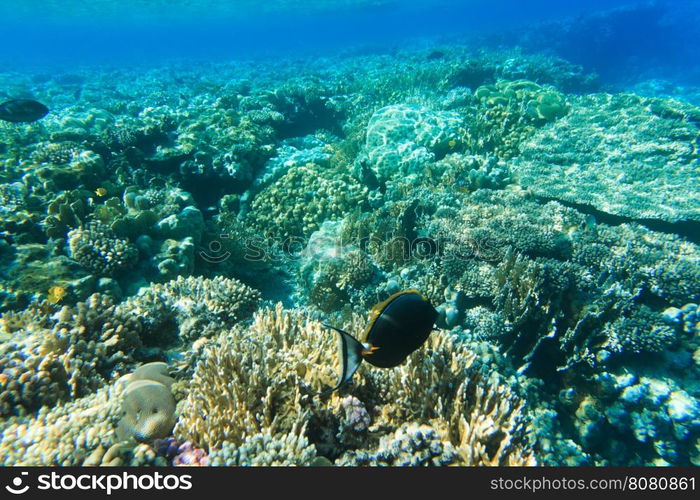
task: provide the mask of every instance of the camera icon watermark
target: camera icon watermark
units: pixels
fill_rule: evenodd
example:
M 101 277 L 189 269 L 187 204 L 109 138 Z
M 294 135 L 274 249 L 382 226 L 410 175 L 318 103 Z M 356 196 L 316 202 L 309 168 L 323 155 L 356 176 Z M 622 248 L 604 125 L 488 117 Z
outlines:
M 217 264 L 224 262 L 231 256 L 231 252 L 224 249 L 224 246 L 220 240 L 230 238 L 230 235 L 223 233 L 219 235 L 219 239 L 215 239 L 212 240 L 208 243 L 207 248 L 199 251 L 199 256 L 208 263 Z
M 29 489 L 29 485 L 23 485 L 23 477 L 28 476 L 28 472 L 21 472 L 19 476 L 12 478 L 12 485 L 6 485 L 5 488 L 9 493 L 13 494 L 18 495 L 26 493 Z

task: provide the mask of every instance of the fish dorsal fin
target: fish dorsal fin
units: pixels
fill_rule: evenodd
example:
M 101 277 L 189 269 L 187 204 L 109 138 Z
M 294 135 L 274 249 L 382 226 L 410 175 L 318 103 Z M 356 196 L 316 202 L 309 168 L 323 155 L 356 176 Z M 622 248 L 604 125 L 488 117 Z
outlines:
M 339 348 L 341 360 L 341 371 L 339 380 L 336 386 L 323 392 L 325 393 L 334 391 L 349 381 L 358 369 L 362 361 L 362 353 L 364 346 L 347 332 L 329 325 L 324 326 L 338 332 L 339 336 Z

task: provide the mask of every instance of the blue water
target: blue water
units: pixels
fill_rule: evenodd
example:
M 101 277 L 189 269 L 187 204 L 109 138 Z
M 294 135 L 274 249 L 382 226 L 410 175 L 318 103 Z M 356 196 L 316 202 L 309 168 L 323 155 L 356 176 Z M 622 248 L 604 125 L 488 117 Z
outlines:
M 460 37 L 468 39 L 486 35 L 495 43 L 522 43 L 511 35 L 520 30 L 534 29 L 542 23 L 580 19 L 600 11 L 622 6 L 649 6 L 650 2 L 623 0 L 591 0 L 575 2 L 552 0 L 410 0 L 278 1 L 266 2 L 264 10 L 255 1 L 233 2 L 224 0 L 180 1 L 78 1 L 5 0 L 0 8 L 0 59 L 7 69 L 25 64 L 63 65 L 80 63 L 153 62 L 171 58 L 224 59 L 264 54 L 276 56 L 297 51 L 334 53 L 360 45 L 377 44 L 390 47 L 425 37 Z M 654 2 L 659 8 L 630 13 L 612 24 L 591 25 L 584 30 L 570 32 L 570 38 L 553 40 L 551 46 L 541 40 L 532 43 L 537 49 L 550 50 L 590 69 L 610 72 L 633 59 L 663 59 L 666 66 L 675 65 L 686 67 L 694 62 L 699 44 L 698 2 L 691 0 Z

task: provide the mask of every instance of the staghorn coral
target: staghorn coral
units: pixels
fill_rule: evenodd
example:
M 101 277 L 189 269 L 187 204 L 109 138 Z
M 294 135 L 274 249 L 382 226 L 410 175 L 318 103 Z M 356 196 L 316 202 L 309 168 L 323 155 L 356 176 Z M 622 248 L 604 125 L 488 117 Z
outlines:
M 90 222 L 86 226 L 70 231 L 67 236 L 71 257 L 82 265 L 86 269 L 95 274 L 105 276 L 112 276 L 119 272 L 132 268 L 138 260 L 138 252 L 135 246 L 127 240 L 118 238 L 111 229 L 104 225 L 96 222 Z
M 458 454 L 453 464 L 466 465 L 533 465 L 535 461 L 522 403 L 512 391 L 494 375 L 486 379 L 475 364 L 476 356 L 463 343 L 447 334 L 432 334 L 422 351 L 415 352 L 406 363 L 393 370 L 362 371 L 356 393 L 367 405 L 369 401 L 377 414 L 374 427 L 395 429 L 405 422 L 419 422 L 433 427 L 443 440 L 450 443 Z
M 206 346 L 202 358 L 196 367 L 189 394 L 181 410 L 181 415 L 175 427 L 175 435 L 210 450 L 227 441 L 239 446 L 249 437 L 268 429 L 272 435 L 289 431 L 297 420 L 302 422 L 309 417 L 304 407 L 314 403 L 310 395 L 332 385 L 336 377 L 327 351 L 333 342 L 318 323 L 303 320 L 300 315 L 286 312 L 279 303 L 275 309 L 257 312 L 249 329 L 235 328 L 219 337 L 216 342 Z
M 285 311 L 279 303 L 275 309 L 257 312 L 250 329 L 234 328 L 207 345 L 195 371 L 189 394 L 182 404 L 180 416 L 174 434 L 213 451 L 227 442 L 227 455 L 234 456 L 233 448 L 244 446 L 251 437 L 261 433 L 286 435 L 295 443 L 299 442 L 297 432 L 304 432 L 310 443 L 332 457 L 340 456 L 352 443 L 340 444 L 335 437 L 346 427 L 336 415 L 346 414 L 339 394 L 318 397 L 318 392 L 334 384 L 337 376 L 337 359 L 331 359 L 333 340 L 317 322 L 310 321 L 295 311 Z M 408 423 L 431 425 L 456 451 L 454 463 L 475 465 L 524 464 L 534 463 L 521 401 L 495 378 L 485 382 L 473 364 L 475 357 L 464 345 L 449 338 L 447 334 L 437 333 L 404 364 L 392 370 L 361 369 L 353 386 L 349 389 L 357 400 L 351 406 L 363 405 L 375 424 L 369 430 L 366 453 L 373 453 L 381 437 Z

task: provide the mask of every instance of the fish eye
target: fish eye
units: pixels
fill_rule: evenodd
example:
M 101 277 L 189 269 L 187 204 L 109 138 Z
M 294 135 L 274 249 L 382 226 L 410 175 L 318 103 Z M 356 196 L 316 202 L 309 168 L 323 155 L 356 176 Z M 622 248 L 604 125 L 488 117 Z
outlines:
M 153 408 L 152 410 L 152 414 L 157 414 L 158 412 L 157 408 Z

